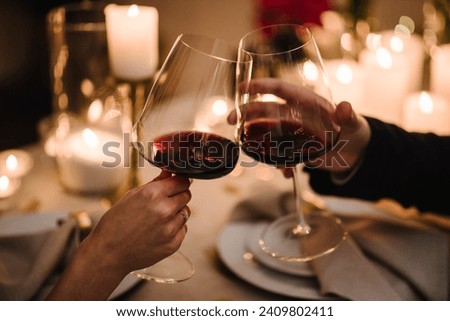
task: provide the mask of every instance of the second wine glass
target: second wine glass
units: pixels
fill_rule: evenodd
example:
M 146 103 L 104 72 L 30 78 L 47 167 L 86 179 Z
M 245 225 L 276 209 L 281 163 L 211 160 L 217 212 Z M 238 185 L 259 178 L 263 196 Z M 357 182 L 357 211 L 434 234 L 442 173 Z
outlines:
M 227 122 L 227 116 L 235 110 L 236 88 L 236 71 L 249 71 L 248 67 L 240 69 L 237 65 L 237 48 L 219 40 L 199 35 L 182 34 L 177 38 L 157 77 L 141 114 L 133 128 L 133 139 L 140 154 L 153 165 L 171 172 L 176 175 L 181 175 L 197 179 L 212 179 L 221 177 L 231 172 L 238 162 L 239 150 L 235 125 Z M 192 266 L 187 258 L 171 262 L 176 256 L 180 259 L 180 254 L 176 254 L 149 268 L 136 272 L 138 276 L 160 282 L 175 282 L 189 278 L 193 272 Z M 241 64 L 246 66 L 250 64 L 250 58 L 242 60 Z
M 241 146 L 244 152 L 255 160 L 279 167 L 290 167 L 293 172 L 294 191 L 296 204 L 296 213 L 278 219 L 271 223 L 261 237 L 260 244 L 263 250 L 274 257 L 290 261 L 309 261 L 331 252 L 340 244 L 346 234 L 339 220 L 324 212 L 304 213 L 300 191 L 300 163 L 310 164 L 315 160 L 315 167 L 320 157 L 330 150 L 339 137 L 340 128 L 334 121 L 335 107 L 333 103 L 321 57 L 310 30 L 302 26 L 290 24 L 268 26 L 248 33 L 240 41 L 240 57 L 245 58 L 249 54 L 252 59 L 251 81 L 240 79 L 239 88 L 238 128 L 240 132 Z

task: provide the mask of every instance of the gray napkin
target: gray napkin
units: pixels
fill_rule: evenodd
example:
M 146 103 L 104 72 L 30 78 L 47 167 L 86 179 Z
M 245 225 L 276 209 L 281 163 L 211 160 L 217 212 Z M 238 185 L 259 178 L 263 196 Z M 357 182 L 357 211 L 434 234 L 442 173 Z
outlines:
M 357 300 L 447 300 L 449 291 L 449 238 L 447 234 L 430 228 L 424 225 L 417 225 L 403 224 L 401 220 L 389 220 L 362 217 L 341 217 L 349 236 L 333 253 L 318 259 L 310 261 L 320 284 L 322 294 L 336 295 L 345 299 Z M 268 189 L 263 189 L 256 192 L 249 198 L 237 205 L 233 212 L 232 219 L 248 219 L 253 220 L 272 219 L 276 216 L 283 215 L 285 211 L 292 209 L 292 195 Z
M 30 300 L 34 299 L 39 300 L 44 298 L 58 276 L 62 271 L 78 245 L 79 241 L 76 221 L 72 218 L 68 218 L 63 220 L 54 228 L 48 230 L 20 235 L 0 236 L 0 300 Z

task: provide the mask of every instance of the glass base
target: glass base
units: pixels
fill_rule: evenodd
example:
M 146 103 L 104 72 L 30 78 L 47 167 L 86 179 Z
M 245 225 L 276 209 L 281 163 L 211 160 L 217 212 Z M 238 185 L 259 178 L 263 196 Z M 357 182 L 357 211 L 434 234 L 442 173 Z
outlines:
M 259 243 L 264 252 L 273 257 L 288 261 L 303 262 L 312 260 L 333 252 L 347 235 L 339 219 L 332 216 L 325 212 L 317 211 L 307 214 L 306 219 L 311 229 L 308 234 L 294 233 L 298 220 L 298 216 L 293 214 L 283 217 L 272 222 L 262 234 Z
M 170 256 L 159 262 L 149 267 L 139 270 L 130 273 L 133 274 L 143 279 L 153 281 L 159 283 L 167 283 L 171 284 L 181 282 L 190 279 L 194 273 L 194 266 L 186 256 L 181 253 L 182 252 L 177 251 Z

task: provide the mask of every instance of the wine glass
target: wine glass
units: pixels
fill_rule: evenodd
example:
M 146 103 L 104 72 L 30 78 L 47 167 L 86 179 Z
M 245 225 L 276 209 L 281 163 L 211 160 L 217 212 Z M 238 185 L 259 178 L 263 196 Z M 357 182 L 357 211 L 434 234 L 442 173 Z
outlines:
M 182 34 L 176 40 L 155 80 L 143 110 L 133 127 L 133 141 L 141 156 L 155 166 L 179 175 L 197 179 L 214 179 L 229 174 L 235 167 L 239 157 L 239 148 L 235 125 L 227 122 L 227 116 L 235 110 L 236 88 L 236 70 L 248 70 L 248 68 L 237 68 L 237 48 L 219 40 L 199 35 Z M 161 282 L 177 282 L 189 278 L 193 273 L 193 267 L 187 258 L 178 252 L 153 266 L 133 273 L 140 277 Z M 251 60 L 242 58 L 242 65 L 248 65 Z
M 308 28 L 293 24 L 280 24 L 265 27 L 252 31 L 244 36 L 239 43 L 239 53 L 245 60 L 248 53 L 252 59 L 252 67 L 250 81 L 239 79 L 238 128 L 243 152 L 255 160 L 278 167 L 292 167 L 293 175 L 296 213 L 279 218 L 272 222 L 262 234 L 259 242 L 262 249 L 271 256 L 285 260 L 303 262 L 317 258 L 333 251 L 345 237 L 346 233 L 339 220 L 328 213 L 320 210 L 304 213 L 300 191 L 300 177 L 301 163 L 314 164 L 335 144 L 339 136 L 340 128 L 335 122 L 333 116 L 335 109 L 329 88 L 321 57 L 312 34 Z

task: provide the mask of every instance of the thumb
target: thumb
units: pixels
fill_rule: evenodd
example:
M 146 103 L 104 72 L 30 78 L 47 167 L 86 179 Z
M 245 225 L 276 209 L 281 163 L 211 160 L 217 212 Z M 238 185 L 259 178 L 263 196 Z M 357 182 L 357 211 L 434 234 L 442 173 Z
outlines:
M 350 103 L 346 101 L 343 101 L 336 106 L 335 117 L 336 117 L 336 121 L 341 127 L 347 129 L 345 130 L 349 130 L 356 129 L 359 125 L 358 118 Z

